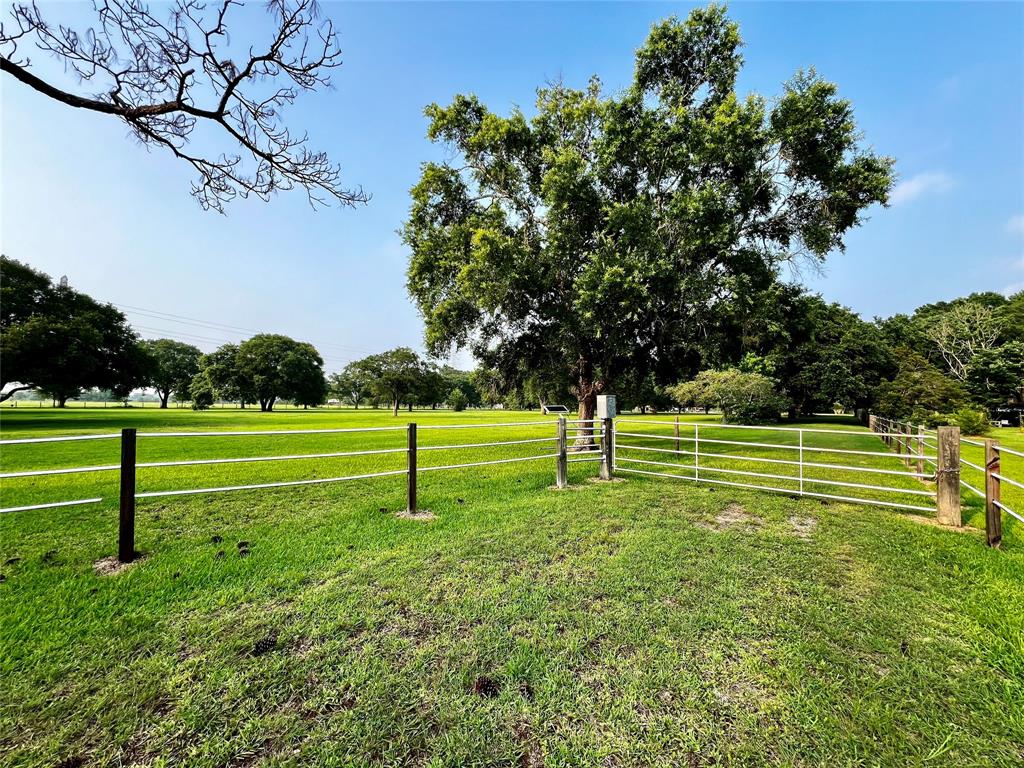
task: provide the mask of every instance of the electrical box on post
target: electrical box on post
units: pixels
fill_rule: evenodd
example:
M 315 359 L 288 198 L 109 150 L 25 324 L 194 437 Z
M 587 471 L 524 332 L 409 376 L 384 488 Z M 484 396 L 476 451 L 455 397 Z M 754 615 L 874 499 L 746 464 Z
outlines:
M 616 395 L 597 395 L 596 418 L 602 420 L 606 418 L 615 418 L 616 414 Z

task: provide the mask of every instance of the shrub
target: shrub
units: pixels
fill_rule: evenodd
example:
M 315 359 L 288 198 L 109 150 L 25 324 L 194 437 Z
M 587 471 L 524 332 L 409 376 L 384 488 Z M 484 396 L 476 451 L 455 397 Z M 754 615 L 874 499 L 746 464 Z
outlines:
M 189 388 L 189 393 L 191 397 L 193 410 L 205 410 L 211 407 L 214 401 L 214 393 L 208 376 L 205 371 L 193 377 L 191 384 Z
M 786 402 L 777 389 L 773 379 L 758 373 L 744 372 L 737 369 L 728 369 L 720 371 L 704 371 L 691 381 L 678 384 L 668 389 L 669 394 L 682 406 L 692 406 L 721 409 L 724 422 L 731 423 L 758 423 L 778 421 Z
M 456 387 L 456 388 L 452 390 L 447 399 L 448 404 L 453 411 L 462 411 L 467 407 L 468 398 L 461 388 Z
M 960 427 L 962 434 L 978 436 L 987 434 L 991 428 L 985 411 L 974 410 L 969 408 L 962 408 L 949 416 L 949 423 Z

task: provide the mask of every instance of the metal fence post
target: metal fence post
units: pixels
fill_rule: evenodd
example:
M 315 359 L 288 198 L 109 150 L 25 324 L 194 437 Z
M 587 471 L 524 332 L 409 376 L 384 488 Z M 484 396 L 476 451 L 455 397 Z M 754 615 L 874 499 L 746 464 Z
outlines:
M 955 426 L 940 426 L 938 430 L 938 466 L 936 472 L 937 494 L 937 518 L 941 524 L 960 527 L 961 523 L 960 460 L 960 428 Z
M 799 492 L 801 496 L 804 494 L 804 431 L 801 427 L 798 434 L 799 440 Z
M 614 451 L 614 427 L 612 418 L 605 418 L 603 421 L 603 432 L 602 453 L 600 467 L 600 479 L 604 480 L 608 480 L 612 479 L 613 473 Z
M 417 514 L 417 426 L 415 422 L 409 422 L 407 430 L 407 510 L 410 514 Z
M 118 561 L 128 563 L 135 559 L 135 501 L 136 479 L 136 428 L 123 428 L 121 434 L 120 492 L 119 505 Z
M 568 484 L 567 473 L 567 425 L 565 416 L 559 416 L 557 424 L 557 448 L 556 471 L 556 487 L 560 489 L 566 488 Z
M 1001 499 L 1001 484 L 998 476 L 1001 472 L 999 442 L 993 439 L 985 439 L 985 492 L 986 514 L 986 530 L 987 542 L 990 547 L 1000 547 L 1002 535 L 1002 523 L 1000 503 Z
M 700 453 L 699 432 L 699 426 L 695 424 L 694 429 L 694 480 L 700 480 L 699 471 L 699 457 Z
M 918 425 L 917 432 L 917 457 L 916 470 L 919 475 L 923 475 L 925 471 L 924 462 L 924 428 L 922 425 Z

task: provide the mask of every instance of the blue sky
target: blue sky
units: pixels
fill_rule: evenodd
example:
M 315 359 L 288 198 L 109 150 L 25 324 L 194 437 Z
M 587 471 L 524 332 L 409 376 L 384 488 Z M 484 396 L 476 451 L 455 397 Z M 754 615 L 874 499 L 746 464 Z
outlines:
M 425 139 L 424 105 L 472 91 L 495 111 L 532 106 L 535 87 L 557 77 L 578 86 L 597 73 L 612 92 L 629 84 L 635 51 L 652 23 L 670 14 L 685 15 L 691 5 L 631 3 L 413 4 L 324 2 L 322 7 L 340 29 L 345 65 L 333 75 L 334 90 L 302 97 L 289 113 L 289 124 L 308 130 L 312 146 L 327 149 L 351 185 L 361 185 L 374 196 L 367 207 L 312 212 L 301 193 L 279 196 L 269 204 L 239 200 L 222 216 L 201 211 L 189 194 L 190 170 L 161 152 L 148 152 L 129 139 L 124 126 L 104 116 L 68 109 L 3 76 L 2 88 L 2 250 L 103 300 L 146 310 L 127 312 L 144 337 L 180 337 L 207 350 L 248 335 L 247 329 L 281 332 L 316 343 L 333 370 L 352 358 L 398 345 L 421 346 L 421 323 L 404 290 L 405 253 L 397 236 L 421 162 L 443 155 Z M 974 291 L 1024 288 L 1024 5 L 970 3 L 822 4 L 742 3 L 729 6 L 746 44 L 739 89 L 774 96 L 796 69 L 813 65 L 853 101 L 859 125 L 876 151 L 896 157 L 900 179 L 890 209 L 872 208 L 867 224 L 847 237 L 847 250 L 830 257 L 822 273 L 802 276 L 808 286 L 868 317 L 910 311 L 917 305 Z M 82 7 L 44 4 L 53 19 L 81 19 Z M 248 23 L 234 34 L 263 41 L 270 32 L 269 23 Z M 165 314 L 194 318 L 202 324 L 177 323 Z

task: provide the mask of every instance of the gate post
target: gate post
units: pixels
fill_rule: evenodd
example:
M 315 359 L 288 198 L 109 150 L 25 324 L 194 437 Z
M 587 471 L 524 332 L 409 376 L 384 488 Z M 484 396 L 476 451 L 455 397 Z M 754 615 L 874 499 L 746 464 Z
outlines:
M 417 514 L 417 443 L 416 422 L 409 422 L 407 430 L 407 510 L 409 514 Z
M 1002 534 L 1002 524 L 1000 503 L 1001 499 L 1001 486 L 1000 479 L 996 475 L 1000 474 L 1000 453 L 998 441 L 991 439 L 985 439 L 985 492 L 986 514 L 986 530 L 987 542 L 990 547 L 998 548 L 1001 542 Z
M 937 494 L 937 518 L 940 524 L 960 527 L 961 522 L 960 466 L 960 428 L 956 426 L 940 426 L 938 430 L 938 466 L 936 472 Z
M 600 479 L 604 480 L 608 480 L 612 479 L 613 473 L 614 451 L 614 427 L 612 418 L 604 418 L 603 425 L 604 438 L 602 444 L 602 451 L 600 467 Z
M 136 457 L 136 439 L 137 433 L 135 428 L 123 428 L 121 434 L 121 452 L 120 475 L 118 555 L 118 560 L 122 563 L 129 563 L 135 559 L 135 523 Z
M 568 484 L 567 477 L 567 425 L 565 416 L 559 416 L 557 424 L 557 446 L 556 469 L 556 488 L 561 489 L 566 488 Z

